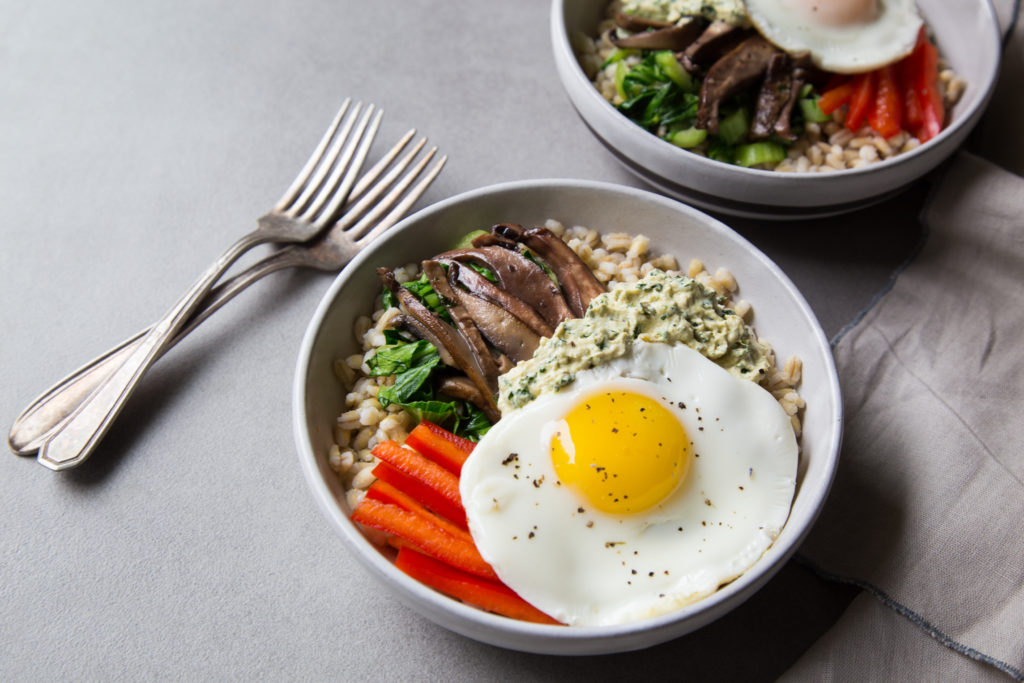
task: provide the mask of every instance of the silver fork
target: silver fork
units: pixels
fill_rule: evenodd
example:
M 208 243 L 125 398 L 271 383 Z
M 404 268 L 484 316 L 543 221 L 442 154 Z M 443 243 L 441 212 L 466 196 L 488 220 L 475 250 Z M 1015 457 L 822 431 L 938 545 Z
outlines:
M 349 197 L 378 128 L 382 114 L 371 105 L 360 115 L 363 105 L 346 100 L 303 169 L 275 207 L 258 220 L 257 229 L 235 242 L 212 264 L 178 302 L 140 338 L 124 359 L 40 444 L 38 461 L 51 469 L 64 469 L 81 463 L 91 454 L 147 370 L 169 346 L 215 283 L 240 256 L 253 247 L 267 242 L 296 243 L 310 240 L 334 221 Z
M 416 134 L 411 129 L 355 184 L 341 217 L 329 230 L 310 242 L 289 245 L 266 256 L 232 277 L 217 284 L 203 301 L 202 308 L 193 315 L 163 351 L 169 350 L 225 304 L 253 283 L 278 270 L 294 267 L 307 267 L 330 272 L 337 272 L 359 251 L 401 218 L 439 174 L 447 159 L 443 156 L 423 175 L 425 169 L 437 152 L 437 147 L 432 148 L 402 177 L 427 142 L 422 137 L 398 163 L 391 165 Z M 20 455 L 29 455 L 37 451 L 84 399 L 134 351 L 149 330 L 137 333 L 70 374 L 34 400 L 14 421 L 8 439 L 11 450 Z

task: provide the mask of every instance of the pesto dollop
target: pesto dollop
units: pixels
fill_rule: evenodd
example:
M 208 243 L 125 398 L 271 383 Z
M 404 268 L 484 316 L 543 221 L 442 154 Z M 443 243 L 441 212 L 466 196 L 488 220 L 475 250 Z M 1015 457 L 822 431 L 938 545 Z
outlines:
M 769 349 L 759 341 L 740 316 L 723 306 L 724 300 L 715 292 L 690 277 L 654 270 L 637 282 L 621 284 L 594 299 L 583 318 L 568 320 L 558 326 L 552 337 L 543 339 L 532 358 L 522 362 L 499 379 L 498 407 L 503 413 L 523 406 L 542 394 L 557 392 L 574 383 L 576 374 L 628 354 L 636 341 L 687 345 L 738 377 L 758 381 L 765 376 L 771 363 Z
M 683 17 L 693 16 L 702 17 L 710 22 L 719 19 L 738 26 L 749 26 L 749 21 L 743 0 L 624 0 L 622 6 L 623 12 L 655 20 L 676 22 Z

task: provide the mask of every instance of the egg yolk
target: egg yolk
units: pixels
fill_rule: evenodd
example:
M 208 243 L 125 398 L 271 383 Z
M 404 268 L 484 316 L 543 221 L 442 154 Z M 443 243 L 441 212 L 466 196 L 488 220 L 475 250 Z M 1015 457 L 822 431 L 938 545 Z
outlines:
M 685 430 L 675 415 L 658 401 L 643 395 L 621 390 L 594 394 L 580 402 L 562 419 L 551 440 L 551 452 L 554 468 L 561 482 L 574 488 L 594 507 L 605 512 L 623 514 L 639 512 L 654 506 L 671 494 L 685 478 L 690 468 L 692 446 Z
M 813 25 L 836 27 L 842 27 L 869 23 L 875 19 L 878 13 L 878 0 L 789 0 L 789 6 L 801 13 Z

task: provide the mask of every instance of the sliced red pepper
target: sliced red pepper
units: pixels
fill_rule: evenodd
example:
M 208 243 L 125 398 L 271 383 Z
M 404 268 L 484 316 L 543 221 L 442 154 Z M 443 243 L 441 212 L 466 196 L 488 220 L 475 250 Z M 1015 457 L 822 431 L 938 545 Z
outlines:
M 897 68 L 900 82 L 904 108 L 904 125 L 906 129 L 914 131 L 923 123 L 923 114 L 917 92 L 916 86 L 920 79 L 926 37 L 923 27 L 918 35 L 918 40 L 912 53 L 899 62 Z
M 405 443 L 429 459 L 441 465 L 456 475 L 460 474 L 463 464 L 475 446 L 474 442 L 460 437 L 439 426 L 428 421 L 421 421 L 408 436 Z
M 482 609 L 513 618 L 537 623 L 554 624 L 559 623 L 525 601 L 509 588 L 500 582 L 483 580 L 471 574 L 461 571 L 407 547 L 400 548 L 394 565 L 413 578 L 445 594 Z
M 382 502 L 367 496 L 359 504 L 351 514 L 352 521 L 398 537 L 412 546 L 438 560 L 469 573 L 492 580 L 497 580 L 497 576 L 491 567 L 480 555 L 475 545 L 451 534 L 420 515 L 392 504 Z
M 383 461 L 374 466 L 373 474 L 378 480 L 386 482 L 409 496 L 433 512 L 464 530 L 468 530 L 464 511 L 451 505 L 449 501 L 428 485 L 416 477 L 408 474 Z
M 468 531 L 432 512 L 408 494 L 382 479 L 378 479 L 367 489 L 367 497 L 386 503 L 397 505 L 403 509 L 416 513 L 429 520 L 446 531 L 473 544 L 472 538 Z
M 922 122 L 917 136 L 922 142 L 926 142 L 940 133 L 942 129 L 945 115 L 942 97 L 938 87 L 938 49 L 926 39 L 922 47 L 921 68 L 916 87 L 918 96 L 922 111 Z
M 885 138 L 890 138 L 902 131 L 903 106 L 895 66 L 889 65 L 878 70 L 875 101 L 868 113 L 868 122 L 871 127 Z
M 874 100 L 876 79 L 875 72 L 868 72 L 855 75 L 852 81 L 854 91 L 850 101 L 846 122 L 846 127 L 850 130 L 855 132 L 860 129 Z
M 378 443 L 372 453 L 379 459 L 396 470 L 419 482 L 423 486 L 408 486 L 412 483 L 407 479 L 387 478 L 391 473 L 384 467 L 381 474 L 374 470 L 374 474 L 409 494 L 436 513 L 466 529 L 465 512 L 461 502 L 458 477 L 443 467 L 411 449 L 402 447 L 396 441 L 386 440 Z
M 818 106 L 824 114 L 830 115 L 837 109 L 850 101 L 854 92 L 854 87 L 852 81 L 847 81 L 837 86 L 827 90 L 823 93 L 818 102 Z

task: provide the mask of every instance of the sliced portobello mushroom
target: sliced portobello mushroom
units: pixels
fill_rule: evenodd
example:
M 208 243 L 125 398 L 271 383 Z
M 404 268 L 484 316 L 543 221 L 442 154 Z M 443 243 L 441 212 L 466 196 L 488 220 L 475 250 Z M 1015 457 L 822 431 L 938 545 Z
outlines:
M 531 358 L 542 338 L 518 318 L 502 307 L 453 285 L 452 290 L 457 300 L 470 315 L 483 336 L 488 342 L 510 358 L 514 363 Z M 449 279 L 455 277 L 450 268 Z
M 554 330 L 534 309 L 523 301 L 497 285 L 472 268 L 460 265 L 455 261 L 450 266 L 449 275 L 454 268 L 454 277 L 458 284 L 464 287 L 471 293 L 487 300 L 507 310 L 525 323 L 528 327 L 539 335 L 545 337 L 549 337 L 553 334 Z
M 497 278 L 500 286 L 535 309 L 549 325 L 556 328 L 559 322 L 573 317 L 568 305 L 557 286 L 540 266 L 516 251 L 499 246 L 493 245 L 484 247 L 453 250 L 437 255 L 433 259 L 441 262 L 452 261 L 481 265 L 491 270 Z
M 739 27 L 722 20 L 714 20 L 704 30 L 683 52 L 683 56 L 696 67 L 703 68 L 708 68 L 752 34 L 752 30 Z
M 583 317 L 591 300 L 607 290 L 593 274 L 591 270 L 563 240 L 546 228 L 537 227 L 526 230 L 519 224 L 504 223 L 492 226 L 492 232 L 506 238 L 523 244 L 543 260 L 555 273 L 569 307 L 576 318 Z
M 441 362 L 445 365 L 452 368 L 459 369 L 459 367 L 452 355 L 442 342 L 430 329 L 416 318 L 406 313 L 402 313 L 394 318 L 395 326 L 403 329 L 409 332 L 418 339 L 426 340 L 432 344 L 438 352 Z
M 637 49 L 682 51 L 689 47 L 702 33 L 702 22 L 698 19 L 689 17 L 676 24 L 652 30 L 641 30 L 625 37 L 617 37 L 613 32 L 610 36 L 610 40 L 617 48 Z
M 629 31 L 636 32 L 644 31 L 652 29 L 661 29 L 673 26 L 672 22 L 651 19 L 622 12 L 617 12 L 614 19 L 617 26 Z
M 437 348 L 444 363 L 446 353 L 456 367 L 462 371 L 480 390 L 488 399 L 488 407 L 483 411 L 492 422 L 500 419 L 500 412 L 495 403 L 486 380 L 479 369 L 468 344 L 458 332 L 428 308 L 410 291 L 398 283 L 392 270 L 384 267 L 376 269 L 379 279 L 395 296 L 404 315 L 415 321 L 410 328 L 413 333 L 427 340 Z
M 478 387 L 467 377 L 463 376 L 457 376 L 453 377 L 447 377 L 442 380 L 439 386 L 439 391 L 453 398 L 467 401 L 471 403 L 482 410 L 487 414 L 488 409 L 488 397 L 480 391 Z
M 785 105 L 789 102 L 793 87 L 793 76 L 788 57 L 784 52 L 777 52 L 770 58 L 763 82 L 758 92 L 753 119 L 750 129 L 750 137 L 754 139 L 762 139 L 767 138 L 774 134 L 776 123 L 779 119 Z
M 479 235 L 473 239 L 472 243 L 474 247 L 499 246 L 509 249 L 517 250 L 518 246 L 516 242 L 502 237 L 491 232 Z
M 497 368 L 486 344 L 470 314 L 460 303 L 449 282 L 446 270 L 442 264 L 436 261 L 428 260 L 422 262 L 421 267 L 437 294 L 448 311 L 457 330 L 464 340 L 478 369 L 486 382 L 491 394 L 497 393 L 498 385 L 497 381 L 498 373 Z
M 810 66 L 809 57 L 797 57 L 791 69 L 789 97 L 783 105 L 773 126 L 775 134 L 785 140 L 794 141 L 798 137 L 792 130 L 792 115 L 800 96 L 800 92 L 806 83 L 813 83 L 816 76 L 814 69 Z
M 712 134 L 718 134 L 719 112 L 721 103 L 762 79 L 777 48 L 757 34 L 744 41 L 725 56 L 714 63 L 707 73 L 700 90 L 696 123 L 696 127 L 705 129 Z

